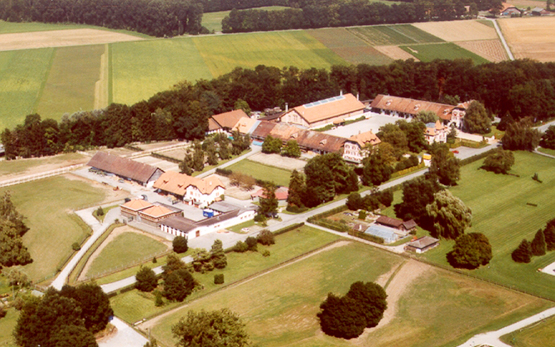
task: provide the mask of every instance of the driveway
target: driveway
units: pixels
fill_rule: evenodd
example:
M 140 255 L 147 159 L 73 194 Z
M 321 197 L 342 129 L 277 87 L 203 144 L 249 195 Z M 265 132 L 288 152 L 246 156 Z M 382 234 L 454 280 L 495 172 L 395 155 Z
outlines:
M 99 347 L 141 347 L 145 345 L 148 341 L 145 337 L 136 331 L 131 327 L 116 317 L 114 317 L 110 323 L 117 328 L 117 332 L 113 335 L 97 343 Z

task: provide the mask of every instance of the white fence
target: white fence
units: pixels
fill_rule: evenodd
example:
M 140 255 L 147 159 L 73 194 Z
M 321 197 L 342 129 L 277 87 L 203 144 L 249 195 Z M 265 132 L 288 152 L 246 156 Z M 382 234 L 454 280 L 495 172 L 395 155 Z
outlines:
M 85 165 L 83 164 L 78 164 L 70 166 L 53 170 L 22 177 L 17 178 L 0 182 L 0 187 L 5 187 L 23 183 L 32 181 L 40 179 L 54 176 L 66 173 L 82 167 Z

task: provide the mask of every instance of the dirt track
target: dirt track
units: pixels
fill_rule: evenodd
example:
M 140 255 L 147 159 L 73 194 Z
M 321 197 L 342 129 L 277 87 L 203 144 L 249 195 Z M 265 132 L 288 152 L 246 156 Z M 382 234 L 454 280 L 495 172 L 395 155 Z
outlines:
M 135 36 L 108 31 L 95 29 L 73 29 L 71 30 L 63 30 L 23 33 L 5 34 L 0 35 L 0 51 L 18 50 L 40 48 L 53 47 L 72 46 L 109 43 L 116 42 L 132 41 L 143 40 Z

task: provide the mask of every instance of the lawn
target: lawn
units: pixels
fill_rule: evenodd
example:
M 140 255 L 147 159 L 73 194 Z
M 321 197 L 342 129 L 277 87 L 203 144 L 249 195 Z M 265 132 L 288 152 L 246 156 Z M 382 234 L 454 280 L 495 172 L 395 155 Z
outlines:
M 507 344 L 517 347 L 527 347 L 548 346 L 552 345 L 555 338 L 555 317 L 553 316 L 545 320 L 538 322 L 533 325 L 508 334 L 501 337 L 501 340 Z
M 350 31 L 344 28 L 327 28 L 323 29 L 309 30 L 307 32 L 342 58 L 351 63 L 356 64 L 366 63 L 372 65 L 383 65 L 391 63 L 393 60 L 370 46 L 367 42 L 355 35 Z
M 512 261 L 511 254 L 524 238 L 531 241 L 537 230 L 544 227 L 547 221 L 555 218 L 555 159 L 528 152 L 515 152 L 515 164 L 510 172 L 521 176 L 499 175 L 478 169 L 484 161 L 480 161 L 464 166 L 461 170 L 461 180 L 456 187 L 451 188 L 452 193 L 461 198 L 473 211 L 472 227 L 466 232 L 482 232 L 488 237 L 493 249 L 493 258 L 489 265 L 472 271 L 464 271 L 476 276 L 540 296 L 555 299 L 555 277 L 536 271 L 555 261 L 555 251 L 541 257 L 534 257 L 530 264 L 519 264 Z M 440 246 L 424 255 L 429 260 L 448 267 L 445 256 L 452 248 L 453 242 L 442 241 Z M 535 172 L 544 183 L 538 183 L 531 178 Z M 537 207 L 527 205 L 527 203 L 537 204 Z
M 227 253 L 228 266 L 222 270 L 217 270 L 204 274 L 195 273 L 194 277 L 204 286 L 203 290 L 193 293 L 187 300 L 194 299 L 218 288 L 213 282 L 214 274 L 224 273 L 226 285 L 271 267 L 320 247 L 340 238 L 339 237 L 307 226 L 302 227 L 276 236 L 276 244 L 269 247 L 258 246 L 260 252 L 234 253 Z M 152 298 L 142 296 L 136 289 L 117 296 L 110 300 L 115 313 L 119 317 L 130 323 L 159 312 L 162 308 L 156 308 Z M 266 248 L 272 254 L 268 257 L 262 257 L 261 252 Z M 174 306 L 179 305 L 174 302 Z
M 358 243 L 351 244 L 331 249 L 241 285 L 218 292 L 208 298 L 195 301 L 182 309 L 160 320 L 152 330 L 153 336 L 166 345 L 174 345 L 170 328 L 189 310 L 212 310 L 226 307 L 239 314 L 246 324 L 247 333 L 256 345 L 264 346 L 352 346 L 352 341 L 337 339 L 322 334 L 316 316 L 320 304 L 329 292 L 344 294 L 354 281 L 374 281 L 403 263 L 404 258 Z M 399 300 L 398 313 L 389 325 L 366 334 L 356 340 L 358 346 L 440 346 L 501 324 L 508 323 L 549 306 L 545 301 L 506 290 L 500 287 L 426 266 L 426 271 L 407 288 Z
M 453 43 L 442 43 L 440 44 L 426 44 L 402 46 L 399 47 L 423 62 L 429 62 L 438 59 L 446 59 L 450 60 L 457 59 L 471 59 L 476 64 L 488 63 L 488 60 Z
M 230 166 L 226 167 L 226 169 L 239 172 L 250 175 L 257 179 L 268 181 L 272 181 L 276 184 L 282 186 L 288 186 L 290 179 L 291 171 L 271 166 L 266 165 L 246 159 L 244 159 Z
M 110 44 L 111 50 L 110 56 L 111 60 L 111 86 L 113 102 L 130 104 L 149 98 L 158 92 L 170 89 L 174 85 L 185 80 L 193 82 L 199 79 L 212 79 L 213 76 L 190 38 L 181 38 L 179 39 L 162 39 Z
M 88 204 L 100 203 L 105 197 L 104 191 L 93 187 L 79 180 L 71 180 L 58 176 L 0 189 L 0 194 L 7 190 L 11 192 L 13 201 L 17 209 L 26 219 L 26 223 L 30 230 L 23 236 L 23 243 L 29 249 L 33 262 L 23 267 L 23 271 L 28 274 L 33 281 L 40 282 L 53 275 L 62 264 L 73 252 L 71 246 L 75 242 L 80 243 L 88 235 L 89 229 L 84 229 L 80 218 L 73 214 L 70 209 Z
M 391 26 L 371 26 L 348 28 L 348 31 L 361 38 L 373 46 L 386 45 L 393 45 L 417 43 L 422 43 L 441 42 L 444 41 L 411 25 L 393 25 Z
M 0 319 L 0 346 L 7 347 L 15 347 L 17 346 L 14 341 L 12 333 L 17 323 L 17 320 L 19 316 L 19 311 L 12 308 L 8 310 L 6 317 Z
M 225 17 L 232 11 L 221 11 L 217 12 L 213 12 L 203 13 L 202 20 L 202 26 L 206 27 L 209 31 L 222 32 L 222 25 L 221 23 L 224 17 Z M 269 7 L 253 8 L 254 9 L 270 11 L 275 11 L 287 9 L 289 7 L 279 6 L 267 6 Z
M 547 148 L 543 148 L 539 147 L 537 150 L 540 152 L 551 155 L 555 156 L 555 150 Z
M 155 255 L 167 250 L 166 246 L 150 237 L 133 232 L 125 232 L 114 238 L 100 253 L 92 263 L 86 274 L 87 278 L 92 278 L 109 271 L 114 271 L 114 269 L 126 267 L 140 260 L 148 261 Z
M 39 166 L 46 165 L 55 167 L 59 167 L 63 166 L 69 161 L 79 161 L 86 157 L 79 153 L 69 153 L 65 154 L 40 158 L 25 159 L 21 159 L 8 161 L 0 161 L 0 175 L 18 174 L 30 171 L 35 168 Z
M 238 66 L 253 69 L 258 65 L 274 66 L 279 68 L 293 66 L 303 69 L 308 68 L 324 68 L 328 69 L 333 65 L 346 64 L 344 60 L 305 31 L 284 31 L 282 32 L 272 32 L 226 35 L 208 36 L 191 38 L 193 41 L 213 76 L 216 77 L 229 72 Z
M 54 52 L 54 48 L 45 48 L 41 49 L 0 52 L 0 103 L 2 106 L 0 109 L 0 129 L 11 128 L 18 124 L 23 123 L 25 116 L 33 113 L 41 94 L 50 69 Z
M 63 114 L 67 113 L 71 114 L 80 110 L 92 110 L 94 105 L 95 91 L 95 83 L 100 79 L 100 70 L 101 56 L 105 51 L 105 45 L 92 45 L 88 46 L 81 46 L 56 48 L 50 72 L 38 104 L 37 112 L 44 118 L 52 118 L 60 121 Z

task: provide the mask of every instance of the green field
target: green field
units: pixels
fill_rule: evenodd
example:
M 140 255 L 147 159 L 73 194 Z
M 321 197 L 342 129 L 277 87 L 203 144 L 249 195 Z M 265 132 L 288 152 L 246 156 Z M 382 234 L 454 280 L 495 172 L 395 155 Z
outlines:
M 135 262 L 146 258 L 146 260 L 151 259 L 155 255 L 168 249 L 165 245 L 147 236 L 132 232 L 125 232 L 114 238 L 100 253 L 92 263 L 86 274 L 88 278 L 92 278 L 101 274 L 119 267 L 125 267 Z
M 193 299 L 216 289 L 217 287 L 213 282 L 214 274 L 224 273 L 225 283 L 231 283 L 295 257 L 337 240 L 339 237 L 319 230 L 304 226 L 304 227 L 276 236 L 276 244 L 269 247 L 258 246 L 259 252 L 235 253 L 227 253 L 228 266 L 222 270 L 217 270 L 204 274 L 195 273 L 194 277 L 204 286 L 203 290 L 193 293 L 189 299 Z M 164 308 L 156 308 L 152 297 L 142 295 L 137 289 L 117 296 L 111 299 L 112 306 L 116 315 L 126 321 L 131 323 L 160 311 Z M 262 257 L 261 252 L 267 248 L 272 254 L 268 257 Z
M 14 341 L 12 333 L 17 323 L 17 320 L 19 316 L 19 311 L 12 308 L 8 310 L 6 317 L 0 319 L 0 346 L 7 347 L 16 347 L 15 341 Z
M 81 219 L 73 214 L 71 209 L 85 205 L 98 203 L 104 199 L 105 195 L 103 191 L 78 180 L 71 180 L 61 177 L 53 177 L 0 189 L 0 194 L 7 190 L 11 192 L 13 201 L 18 211 L 26 217 L 26 225 L 31 228 L 23 237 L 23 242 L 28 248 L 34 262 L 23 267 L 23 271 L 35 282 L 43 281 L 48 276 L 52 276 L 64 260 L 73 253 L 71 246 L 74 242 L 81 242 L 87 235 L 88 229 L 84 229 Z
M 543 228 L 548 220 L 555 218 L 555 159 L 527 152 L 515 152 L 515 164 L 510 172 L 521 176 L 499 175 L 479 169 L 483 161 L 479 161 L 465 166 L 461 169 L 461 180 L 456 187 L 451 188 L 451 192 L 463 200 L 473 211 L 472 227 L 466 232 L 482 232 L 488 237 L 493 249 L 493 258 L 489 265 L 469 272 L 477 276 L 540 296 L 555 299 L 555 277 L 536 271 L 555 261 L 555 251 L 541 257 L 534 257 L 530 264 L 519 264 L 514 262 L 511 257 L 512 252 L 524 238 L 531 240 L 538 229 Z M 428 260 L 448 266 L 445 256 L 452 248 L 453 242 L 442 241 L 440 246 L 424 255 Z M 543 181 L 542 185 L 531 178 L 536 171 Z M 537 204 L 537 207 L 527 205 L 527 203 Z
M 537 150 L 540 152 L 551 155 L 555 156 L 555 150 L 547 148 L 543 148 L 539 147 Z
M 202 26 L 206 27 L 209 31 L 222 32 L 222 27 L 221 23 L 224 17 L 225 17 L 232 11 L 221 11 L 217 12 L 213 12 L 203 13 L 202 20 Z M 289 7 L 279 6 L 267 6 L 269 7 L 254 8 L 254 9 L 270 11 L 275 11 L 287 9 Z
M 391 26 L 370 26 L 350 28 L 347 29 L 349 32 L 359 37 L 373 46 L 388 45 L 395 45 L 417 43 L 425 43 L 442 42 L 444 41 L 411 25 L 393 25 Z
M 552 345 L 555 340 L 555 317 L 553 316 L 545 320 L 519 330 L 508 334 L 501 337 L 501 341 L 512 346 L 519 347 L 529 347 L 548 346 Z
M 81 46 L 56 48 L 50 72 L 42 93 L 38 106 L 37 111 L 43 118 L 52 118 L 60 121 L 63 114 L 67 113 L 71 114 L 80 110 L 92 110 L 94 105 L 95 91 L 95 83 L 99 80 L 101 56 L 105 51 L 105 45 L 93 45 L 89 46 Z
M 78 24 L 56 24 L 48 23 L 28 22 L 20 23 L 12 22 L 8 22 L 0 20 L 0 34 L 18 33 L 35 32 L 58 30 L 78 29 L 91 28 L 93 29 L 110 31 L 122 33 L 144 38 L 151 38 L 151 36 L 143 34 L 138 33 L 133 31 L 109 29 L 101 27 L 88 25 Z
M 291 171 L 271 166 L 266 165 L 246 159 L 244 159 L 230 166 L 226 167 L 226 169 L 250 175 L 257 179 L 268 181 L 272 181 L 276 184 L 282 186 L 288 186 L 290 179 Z
M 0 129 L 7 127 L 13 128 L 16 125 L 22 123 L 26 115 L 33 113 L 37 102 L 40 96 L 50 68 L 54 51 L 53 47 L 52 48 L 39 49 L 19 51 L 0 52 L 0 103 L 2 106 L 0 109 Z
M 401 46 L 399 47 L 414 56 L 421 61 L 428 62 L 438 59 L 447 59 L 451 60 L 456 59 L 471 59 L 476 64 L 488 63 L 488 60 L 461 47 L 453 43 L 445 43 L 441 44 L 427 44 L 417 45 Z
M 359 64 L 363 63 L 373 65 L 382 65 L 390 63 L 394 60 L 381 53 L 371 46 L 365 41 L 352 33 L 348 29 L 342 28 L 327 28 L 323 29 L 307 30 L 308 33 L 348 62 L 355 64 Z
M 131 104 L 149 98 L 158 92 L 170 89 L 174 85 L 185 80 L 193 82 L 199 79 L 209 79 L 213 77 L 191 39 L 186 37 L 185 39 L 162 39 L 145 41 L 117 43 L 111 45 L 111 62 L 112 98 L 113 102 Z
M 0 161 L 0 175 L 17 174 L 29 171 L 34 168 L 38 166 L 45 165 L 55 165 L 65 163 L 68 161 L 81 161 L 79 160 L 86 157 L 82 154 L 78 153 L 69 153 L 54 156 L 38 158 L 22 159 L 7 161 Z
M 171 336 L 171 327 L 190 310 L 212 310 L 226 307 L 239 314 L 246 323 L 247 332 L 255 344 L 262 346 L 353 346 L 351 341 L 332 338 L 321 333 L 316 315 L 320 304 L 329 292 L 344 294 L 353 281 L 374 281 L 404 262 L 404 258 L 358 243 L 350 244 L 328 250 L 238 286 L 218 292 L 205 299 L 197 300 L 180 310 L 161 319 L 152 330 L 152 335 L 167 346 L 175 343 Z M 357 340 L 357 345 L 372 346 L 439 346 L 471 336 L 478 332 L 506 324 L 548 307 L 545 301 L 506 290 L 496 286 L 426 266 L 426 271 L 405 290 L 399 301 L 398 313 L 387 326 L 364 335 Z

